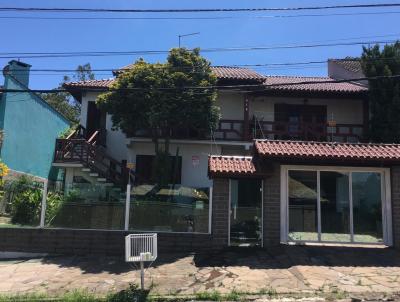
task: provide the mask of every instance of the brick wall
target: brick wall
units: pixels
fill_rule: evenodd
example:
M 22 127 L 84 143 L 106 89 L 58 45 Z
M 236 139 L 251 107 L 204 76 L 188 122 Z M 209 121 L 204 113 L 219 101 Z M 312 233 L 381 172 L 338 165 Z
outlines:
M 392 214 L 392 219 L 393 235 L 393 239 L 395 248 L 400 248 L 400 166 L 396 166 L 391 168 L 391 184 Z
M 122 231 L 79 230 L 57 229 L 19 228 L 0 228 L 0 251 L 40 252 L 47 253 L 74 254 L 80 255 L 89 254 L 120 255 L 124 255 L 124 237 L 129 233 Z M 158 233 L 158 248 L 159 252 L 192 252 L 209 250 L 211 245 L 211 236 L 207 234 L 175 233 Z
M 263 181 L 263 237 L 264 247 L 267 247 L 277 245 L 280 243 L 280 166 L 277 164 L 272 167 L 271 174 L 266 177 Z
M 228 245 L 229 211 L 229 179 L 226 178 L 222 179 L 213 179 L 213 186 L 212 225 L 212 236 L 213 244 L 214 248 L 222 248 Z

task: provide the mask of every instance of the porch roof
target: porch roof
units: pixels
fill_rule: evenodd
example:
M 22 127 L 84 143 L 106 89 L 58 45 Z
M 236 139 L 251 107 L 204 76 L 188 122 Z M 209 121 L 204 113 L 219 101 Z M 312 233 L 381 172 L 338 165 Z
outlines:
M 380 161 L 391 162 L 400 162 L 400 144 L 376 144 L 354 143 L 319 142 L 301 141 L 264 140 L 255 140 L 255 151 L 261 158 L 284 158 L 306 159 L 321 160 L 346 160 L 354 162 L 362 161 L 363 162 L 369 161 L 376 162 Z
M 210 176 L 214 176 L 223 175 L 227 176 L 232 175 L 243 175 L 247 176 L 256 174 L 256 168 L 254 164 L 253 157 L 249 156 L 209 156 L 208 167 L 208 171 Z
M 208 165 L 209 177 L 240 176 L 259 176 L 268 173 L 268 165 L 264 165 L 260 160 L 267 160 L 281 162 L 288 162 L 333 165 L 367 165 L 376 166 L 400 163 L 400 144 L 373 144 L 351 143 L 339 143 L 300 141 L 262 140 L 254 140 L 254 156 L 210 156 Z

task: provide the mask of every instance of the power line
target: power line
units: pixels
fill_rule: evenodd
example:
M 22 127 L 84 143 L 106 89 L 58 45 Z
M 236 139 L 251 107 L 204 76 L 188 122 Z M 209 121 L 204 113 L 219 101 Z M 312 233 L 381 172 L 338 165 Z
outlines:
M 113 51 L 91 52 L 30 52 L 0 53 L 0 58 L 5 59 L 11 59 L 16 57 L 21 58 L 50 58 L 73 57 L 87 57 L 110 56 L 142 55 L 153 55 L 168 54 L 169 50 L 136 50 L 132 51 Z M 379 41 L 368 41 L 354 42 L 332 43 L 311 44 L 293 45 L 269 46 L 247 47 L 232 47 L 204 48 L 199 51 L 203 53 L 228 52 L 253 51 L 288 49 L 314 48 L 325 47 L 350 46 L 361 45 L 394 43 L 398 40 L 383 40 Z
M 356 78 L 339 80 L 333 79 L 326 80 L 308 81 L 303 81 L 287 83 L 261 84 L 226 85 L 200 86 L 167 87 L 160 87 L 155 89 L 160 91 L 195 90 L 229 89 L 244 89 L 261 88 L 264 90 L 268 90 L 268 88 L 287 86 L 300 85 L 310 85 L 342 83 L 355 83 L 361 81 L 369 81 L 385 79 L 400 79 L 400 74 L 395 74 L 397 75 L 385 76 L 362 77 Z M 80 87 L 71 87 L 67 89 L 52 89 L 42 90 L 20 89 L 0 89 L 0 92 L 8 93 L 9 92 L 24 92 L 47 93 L 74 92 L 84 91 L 95 92 L 100 92 L 109 91 L 118 92 L 141 91 L 147 91 L 150 89 L 144 88 L 120 88 L 116 89 L 108 88 L 92 88 L 88 87 L 84 88 Z
M 252 16 L 223 16 L 201 17 L 65 17 L 61 16 L 57 17 L 28 16 L 0 16 L 0 19 L 12 19 L 19 20 L 17 19 L 28 20 L 58 20 L 56 21 L 65 20 L 113 20 L 118 21 L 141 20 L 226 20 L 249 19 L 255 19 L 264 20 L 271 19 L 294 18 L 323 17 L 340 16 L 351 16 L 374 15 L 383 15 L 400 14 L 400 11 L 385 11 L 383 12 L 368 12 L 346 13 L 315 14 L 307 14 L 285 15 L 274 15 Z
M 22 7 L 0 7 L 0 11 L 30 12 L 49 12 L 88 13 L 161 13 L 199 13 L 222 12 L 252 12 L 275 11 L 295 11 L 318 10 L 350 9 L 353 8 L 377 8 L 400 7 L 400 3 L 375 3 L 371 4 L 357 4 L 343 5 L 321 6 L 295 7 L 282 7 L 260 8 L 208 8 L 186 9 L 120 9 L 98 8 L 50 8 L 32 7 L 28 8 Z

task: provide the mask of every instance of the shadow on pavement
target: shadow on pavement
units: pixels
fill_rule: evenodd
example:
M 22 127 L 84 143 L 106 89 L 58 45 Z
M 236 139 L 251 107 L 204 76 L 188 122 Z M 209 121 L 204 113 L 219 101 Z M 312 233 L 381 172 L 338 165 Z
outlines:
M 192 263 L 197 267 L 245 266 L 254 269 L 285 269 L 296 265 L 313 266 L 365 267 L 400 267 L 400 253 L 392 248 L 356 247 L 324 246 L 296 246 L 282 245 L 274 248 L 228 248 L 222 251 L 206 253 L 160 253 L 157 260 L 151 266 L 156 268 L 166 264 L 171 264 L 185 257 L 193 257 Z M 124 261 L 123 257 L 117 257 L 93 255 L 86 256 L 50 256 L 40 259 L 41 263 L 55 264 L 61 267 L 78 267 L 85 273 L 97 273 L 106 272 L 118 274 L 138 269 L 138 265 L 135 266 Z

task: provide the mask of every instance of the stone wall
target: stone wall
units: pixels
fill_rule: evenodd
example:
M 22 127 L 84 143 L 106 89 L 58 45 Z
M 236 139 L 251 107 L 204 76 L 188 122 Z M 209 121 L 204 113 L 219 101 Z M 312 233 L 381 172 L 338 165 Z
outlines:
M 263 181 L 263 239 L 264 247 L 279 245 L 280 241 L 280 165 L 277 164 L 272 167 L 271 173 Z
M 0 251 L 32 252 L 82 255 L 89 254 L 116 255 L 123 255 L 125 242 L 124 237 L 130 232 L 119 231 L 83 230 L 61 229 L 18 228 L 0 228 Z M 167 252 L 192 252 L 210 250 L 211 242 L 211 236 L 207 234 L 179 233 L 158 233 L 158 249 L 160 253 Z
M 400 166 L 396 166 L 391 168 L 391 185 L 392 213 L 392 217 L 393 237 L 393 241 L 395 248 L 400 248 Z

